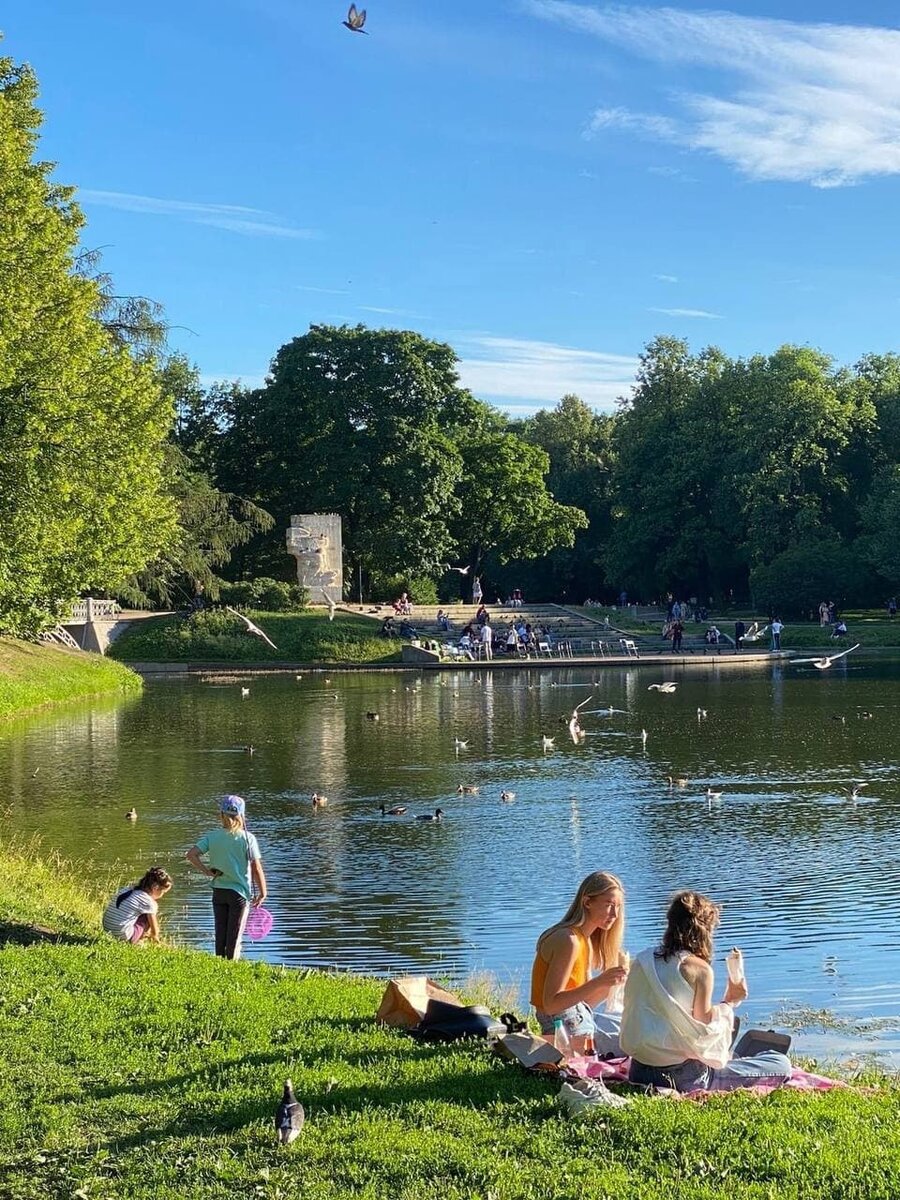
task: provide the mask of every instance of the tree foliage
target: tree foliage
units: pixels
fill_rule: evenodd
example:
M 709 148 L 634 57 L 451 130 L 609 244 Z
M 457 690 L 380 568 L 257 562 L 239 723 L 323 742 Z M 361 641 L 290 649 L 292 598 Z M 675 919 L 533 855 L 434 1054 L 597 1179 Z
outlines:
M 172 414 L 150 362 L 138 361 L 125 344 L 106 329 L 101 319 L 107 304 L 97 284 L 77 270 L 77 242 L 82 218 L 69 189 L 50 182 L 50 165 L 34 160 L 40 116 L 35 106 L 36 82 L 30 70 L 0 58 L 0 455 L 0 628 L 18 631 L 35 629 L 84 589 L 112 589 L 170 542 L 175 528 L 174 506 L 163 485 L 163 452 Z

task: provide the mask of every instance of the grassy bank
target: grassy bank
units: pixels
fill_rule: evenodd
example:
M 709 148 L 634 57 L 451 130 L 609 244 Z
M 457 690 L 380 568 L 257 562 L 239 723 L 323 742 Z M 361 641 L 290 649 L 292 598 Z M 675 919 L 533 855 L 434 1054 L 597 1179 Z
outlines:
M 130 947 L 95 937 L 96 911 L 58 864 L 48 868 L 0 845 L 0 912 L 15 912 L 15 925 L 63 923 L 70 940 L 0 947 L 0 1175 L 4 1200 L 75 1196 L 108 1200 L 222 1200 L 236 1196 L 326 1200 L 586 1200 L 638 1196 L 650 1200 L 746 1200 L 768 1197 L 893 1200 L 900 1165 L 900 1129 L 895 1092 L 886 1088 L 806 1096 L 783 1092 L 764 1099 L 739 1094 L 700 1104 L 639 1097 L 629 1108 L 570 1122 L 558 1115 L 553 1081 L 530 1076 L 493 1059 L 481 1044 L 466 1048 L 425 1046 L 374 1025 L 380 982 L 219 960 L 179 949 Z M 291 1077 L 307 1110 L 307 1127 L 288 1151 L 274 1145 L 271 1118 L 285 1076 Z
M 101 693 L 140 691 L 141 679 L 120 663 L 109 661 L 99 656 L 0 637 L 0 719 L 57 702 L 73 700 Z
M 249 616 L 279 648 L 275 651 L 261 639 L 248 634 L 238 619 L 224 612 L 216 611 L 185 619 L 177 617 L 150 618 L 137 622 L 113 643 L 109 654 L 124 662 L 300 662 L 371 663 L 400 661 L 399 643 L 377 636 L 378 626 L 374 621 L 348 613 L 338 613 L 332 622 L 323 612 L 279 613 L 251 612 Z

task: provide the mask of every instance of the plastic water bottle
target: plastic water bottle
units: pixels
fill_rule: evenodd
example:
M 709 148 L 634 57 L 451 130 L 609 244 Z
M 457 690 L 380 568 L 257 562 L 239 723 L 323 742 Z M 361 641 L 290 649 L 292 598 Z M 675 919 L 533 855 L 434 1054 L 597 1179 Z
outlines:
M 726 968 L 730 981 L 737 984 L 743 982 L 745 977 L 742 951 L 734 946 L 726 957 Z
M 564 1060 L 570 1059 L 572 1052 L 571 1042 L 563 1020 L 560 1018 L 554 1020 L 554 1029 L 553 1044 L 556 1049 L 562 1056 Z

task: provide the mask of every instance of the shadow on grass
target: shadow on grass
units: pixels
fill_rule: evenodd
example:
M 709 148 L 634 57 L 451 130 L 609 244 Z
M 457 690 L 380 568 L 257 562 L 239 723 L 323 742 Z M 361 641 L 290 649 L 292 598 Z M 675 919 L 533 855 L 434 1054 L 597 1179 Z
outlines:
M 44 943 L 71 945 L 88 945 L 95 939 L 85 936 L 64 933 L 42 926 L 26 923 L 0 920 L 0 948 L 7 945 L 22 946 Z

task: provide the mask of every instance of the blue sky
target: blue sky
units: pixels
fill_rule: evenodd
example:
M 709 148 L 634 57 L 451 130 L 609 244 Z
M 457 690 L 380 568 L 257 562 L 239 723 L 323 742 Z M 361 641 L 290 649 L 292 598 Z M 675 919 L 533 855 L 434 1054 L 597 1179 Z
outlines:
M 195 0 L 142 7 L 104 0 L 7 0 L 0 17 L 5 53 L 35 66 L 46 118 L 41 156 L 57 162 L 56 179 L 76 185 L 89 222 L 84 244 L 100 248 L 119 292 L 150 296 L 165 305 L 174 344 L 197 362 L 205 378 L 261 379 L 277 347 L 317 321 L 415 328 L 456 346 L 464 383 L 512 412 L 528 412 L 574 390 L 600 409 L 628 391 L 641 346 L 660 332 L 685 336 L 696 349 L 713 342 L 732 354 L 767 352 L 786 341 L 816 345 L 846 363 L 867 351 L 899 349 L 900 249 L 896 232 L 900 176 L 900 45 L 895 4 L 741 0 L 716 11 L 697 4 L 594 5 L 552 0 L 370 0 L 366 37 L 344 30 L 342 0 Z

